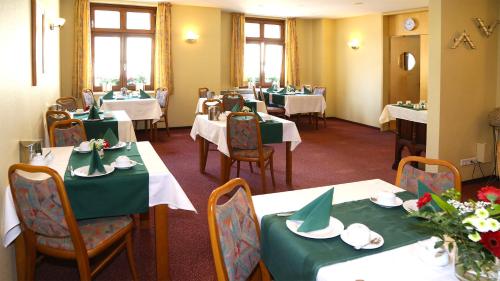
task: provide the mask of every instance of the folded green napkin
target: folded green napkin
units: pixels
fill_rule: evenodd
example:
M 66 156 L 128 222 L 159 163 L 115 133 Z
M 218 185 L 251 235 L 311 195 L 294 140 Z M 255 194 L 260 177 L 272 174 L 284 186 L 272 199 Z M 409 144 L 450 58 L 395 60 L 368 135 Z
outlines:
M 141 89 L 140 92 L 140 99 L 146 99 L 151 98 L 151 96 Z
M 99 110 L 96 105 L 92 105 L 89 111 L 89 112 L 87 120 L 90 120 L 101 119 L 99 114 Z
M 287 93 L 286 92 L 286 88 L 282 88 L 282 89 L 278 91 L 278 93 L 283 94 Z
M 329 225 L 330 217 L 330 213 L 332 206 L 332 202 L 334 190 L 332 187 L 331 189 L 324 193 L 288 218 L 290 220 L 303 220 L 302 225 L 298 228 L 297 232 L 308 232 L 325 228 Z
M 91 175 L 97 170 L 102 173 L 104 173 L 106 172 L 104 166 L 100 157 L 97 150 L 96 144 L 94 143 L 90 160 L 89 165 L 88 175 Z
M 313 92 L 310 90 L 308 89 L 310 88 L 304 87 L 304 94 L 310 94 Z
M 420 198 L 426 193 L 435 194 L 427 185 L 423 183 L 419 180 L 418 183 L 418 187 L 417 194 L 418 198 Z M 426 205 L 422 208 L 420 209 L 426 209 L 432 211 L 441 211 L 441 209 L 434 200 L 432 200 Z
M 102 138 L 108 142 L 110 147 L 111 147 L 115 146 L 118 142 L 118 138 L 117 137 L 111 129 L 112 128 L 108 128 L 104 134 Z
M 239 112 L 240 110 L 240 105 L 238 104 L 236 104 L 231 108 L 231 112 Z
M 109 92 L 105 94 L 102 98 L 105 99 L 113 99 L 113 91 L 109 91 Z

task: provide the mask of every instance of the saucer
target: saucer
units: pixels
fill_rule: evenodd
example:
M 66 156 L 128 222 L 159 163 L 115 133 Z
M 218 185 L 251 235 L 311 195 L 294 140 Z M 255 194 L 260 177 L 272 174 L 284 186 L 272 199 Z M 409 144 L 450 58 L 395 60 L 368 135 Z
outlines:
M 105 170 L 105 173 L 102 173 L 98 171 L 96 171 L 92 174 L 89 175 L 89 165 L 85 166 L 75 169 L 74 172 L 75 175 L 81 177 L 97 177 L 106 175 L 111 173 L 114 171 L 114 167 L 113 167 L 110 165 L 103 165 Z
M 122 169 L 124 170 L 129 169 L 137 165 L 137 162 L 132 160 L 129 160 L 129 165 L 125 166 L 117 166 L 116 161 L 111 163 L 111 166 L 117 169 Z
M 397 197 L 395 198 L 395 202 L 392 203 L 394 204 L 383 204 L 379 202 L 377 202 L 377 197 L 373 196 L 371 198 L 370 196 L 370 201 L 382 207 L 389 208 L 401 206 L 403 204 L 403 200 L 401 198 Z
M 287 220 L 286 225 L 289 230 L 296 234 L 307 238 L 318 239 L 323 239 L 332 238 L 337 236 L 341 234 L 344 230 L 344 226 L 342 222 L 334 217 L 330 217 L 330 221 L 328 226 L 322 229 L 317 230 L 308 232 L 298 232 L 298 228 L 302 225 L 303 221 L 293 220 Z
M 412 200 L 408 200 L 403 203 L 403 207 L 406 211 L 410 213 L 413 212 L 417 212 L 419 210 L 417 206 L 418 199 L 412 199 Z
M 79 153 L 90 153 L 92 150 L 90 148 L 87 150 L 82 150 L 78 147 L 75 147 L 74 150 L 75 151 Z
M 377 238 L 381 239 L 380 240 L 380 242 L 376 244 L 372 244 L 372 243 L 366 245 L 360 248 L 361 249 L 375 249 L 380 247 L 384 244 L 384 240 L 382 236 L 379 234 L 375 232 L 370 230 L 370 240 Z M 350 239 L 348 235 L 347 236 L 347 231 L 343 231 L 340 236 L 343 241 L 348 244 L 354 247 L 355 247 L 355 244 Z
M 113 150 L 122 148 L 126 146 L 126 143 L 121 141 L 119 141 L 116 145 L 108 148 L 103 148 L 106 150 Z

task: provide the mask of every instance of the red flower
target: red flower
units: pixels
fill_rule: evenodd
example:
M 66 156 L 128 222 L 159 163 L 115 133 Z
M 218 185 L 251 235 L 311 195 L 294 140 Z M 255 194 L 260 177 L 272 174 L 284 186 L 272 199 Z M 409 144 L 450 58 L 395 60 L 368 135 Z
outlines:
M 428 203 L 432 200 L 431 194 L 428 192 L 426 193 L 424 193 L 422 197 L 419 198 L 417 202 L 417 206 L 419 209 L 426 205 Z
M 477 196 L 479 200 L 494 203 L 500 204 L 500 189 L 497 188 L 493 186 L 487 186 L 483 187 L 478 191 Z
M 104 148 L 109 148 L 110 146 L 109 142 L 106 140 L 104 140 L 103 145 Z
M 488 232 L 480 233 L 481 238 L 480 243 L 487 249 L 496 257 L 500 257 L 500 231 L 495 231 L 497 232 Z
M 86 111 L 90 109 L 90 106 L 85 106 L 84 109 L 84 111 Z

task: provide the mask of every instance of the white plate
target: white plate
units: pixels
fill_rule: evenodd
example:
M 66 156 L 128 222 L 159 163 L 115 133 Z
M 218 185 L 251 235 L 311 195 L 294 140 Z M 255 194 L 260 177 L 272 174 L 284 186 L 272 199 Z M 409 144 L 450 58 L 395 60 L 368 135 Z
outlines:
M 370 240 L 377 238 L 381 239 L 379 240 L 381 241 L 377 244 L 369 244 L 365 246 L 360 248 L 361 249 L 375 249 L 380 247 L 384 244 L 384 240 L 382 236 L 379 234 L 375 232 L 370 230 Z M 343 231 L 340 236 L 343 241 L 348 244 L 354 247 L 355 246 L 349 238 L 346 231 Z
M 77 176 L 84 177 L 94 177 L 103 176 L 111 173 L 114 171 L 114 167 L 110 165 L 104 165 L 105 171 L 107 172 L 103 173 L 102 173 L 96 170 L 93 174 L 89 175 L 88 174 L 89 169 L 89 165 L 75 169 L 73 173 Z
M 82 150 L 78 147 L 75 147 L 74 150 L 75 151 L 79 153 L 90 153 L 92 150 L 91 149 L 87 150 Z
M 126 143 L 121 141 L 119 141 L 116 145 L 108 148 L 103 148 L 106 150 L 113 150 L 125 147 L 126 145 Z
M 370 201 L 382 207 L 389 208 L 397 207 L 402 205 L 403 204 L 403 200 L 401 198 L 397 197 L 395 198 L 395 202 L 392 204 L 384 204 L 377 202 L 376 198 L 377 197 L 374 196 L 370 197 Z
M 129 165 L 125 166 L 118 166 L 116 165 L 116 161 L 111 163 L 111 167 L 112 166 L 117 169 L 129 169 L 137 165 L 137 162 L 133 160 L 130 160 L 130 161 Z
M 406 211 L 410 213 L 411 212 L 415 212 L 419 210 L 417 206 L 418 199 L 412 199 L 412 200 L 408 200 L 403 203 L 403 207 Z
M 103 119 L 112 119 L 115 117 L 113 116 L 103 116 Z
M 289 230 L 298 235 L 301 236 L 314 239 L 324 239 L 336 237 L 342 233 L 344 229 L 343 223 L 339 220 L 333 217 L 330 217 L 330 221 L 328 226 L 326 228 L 309 232 L 298 232 L 297 230 L 301 225 L 304 221 L 288 220 L 287 219 L 286 224 Z

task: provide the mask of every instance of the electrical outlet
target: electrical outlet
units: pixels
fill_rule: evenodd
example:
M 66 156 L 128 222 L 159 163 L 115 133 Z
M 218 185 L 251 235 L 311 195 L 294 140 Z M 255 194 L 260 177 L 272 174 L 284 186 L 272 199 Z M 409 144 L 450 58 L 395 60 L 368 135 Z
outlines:
M 475 157 L 471 157 L 473 158 L 461 159 L 460 162 L 460 166 L 465 166 L 472 165 L 477 162 L 477 158 Z

